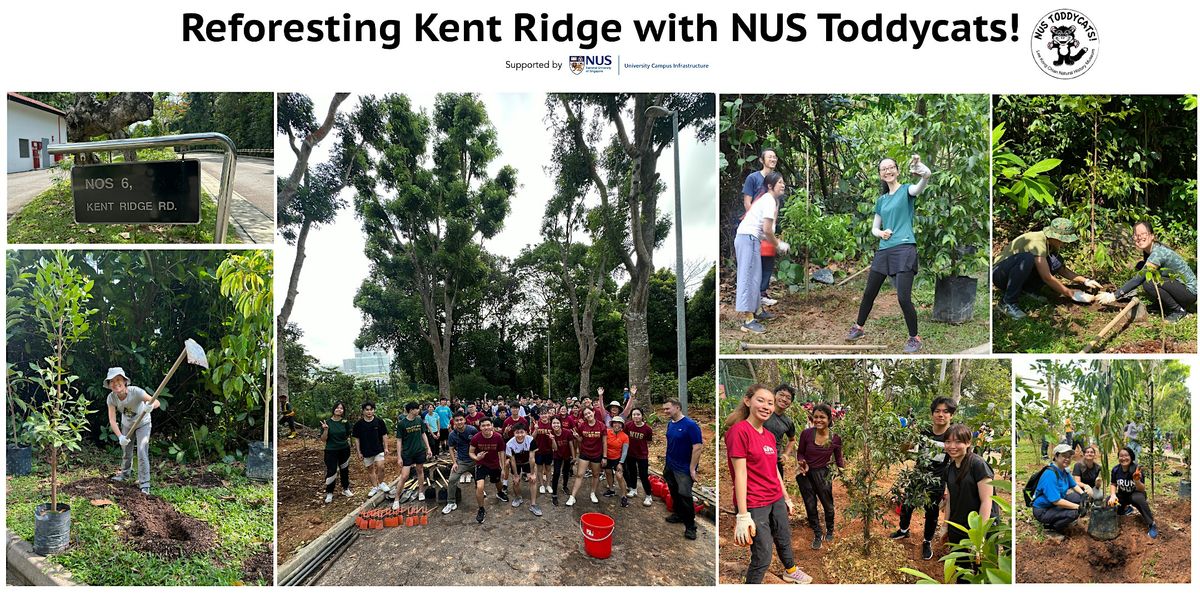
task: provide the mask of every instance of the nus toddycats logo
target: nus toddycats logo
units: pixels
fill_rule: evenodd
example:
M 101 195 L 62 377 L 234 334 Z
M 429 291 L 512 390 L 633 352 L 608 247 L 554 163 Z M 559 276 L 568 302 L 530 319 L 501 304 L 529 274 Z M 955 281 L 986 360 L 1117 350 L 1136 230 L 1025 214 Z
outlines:
M 1031 38 L 1031 48 L 1034 61 L 1043 72 L 1060 79 L 1072 79 L 1080 76 L 1092 67 L 1097 59 L 1099 42 L 1097 29 L 1091 19 L 1079 11 L 1068 9 L 1059 9 L 1048 13 L 1035 24 Z
M 568 61 L 571 72 L 576 75 L 581 74 L 584 70 L 584 56 L 570 56 Z

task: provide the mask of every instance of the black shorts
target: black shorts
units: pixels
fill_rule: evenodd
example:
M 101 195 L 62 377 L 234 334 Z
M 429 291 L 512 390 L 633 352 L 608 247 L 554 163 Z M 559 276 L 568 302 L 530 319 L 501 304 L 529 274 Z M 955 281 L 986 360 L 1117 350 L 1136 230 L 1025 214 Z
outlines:
M 501 470 L 481 465 L 476 465 L 475 470 L 474 477 L 477 482 L 489 481 L 493 483 L 499 483 L 502 477 Z
M 540 465 L 548 465 L 552 464 L 553 460 L 553 454 L 535 454 L 535 464 Z
M 915 244 L 902 244 L 883 250 L 877 251 L 872 260 L 871 271 L 890 276 L 905 272 L 911 272 L 915 275 L 919 269 L 917 248 Z
M 599 464 L 603 462 L 602 456 L 589 456 L 580 454 L 579 459 L 580 460 L 586 463 L 592 463 Z
M 620 459 L 606 459 L 606 463 L 605 468 L 608 470 L 612 470 L 623 469 L 623 465 L 621 464 Z
M 515 474 L 527 474 L 531 473 L 531 469 L 529 464 L 527 462 L 523 463 L 516 464 L 516 469 Z
M 423 465 L 427 456 L 426 452 L 422 451 L 418 453 L 406 454 L 402 455 L 402 465 L 406 466 Z

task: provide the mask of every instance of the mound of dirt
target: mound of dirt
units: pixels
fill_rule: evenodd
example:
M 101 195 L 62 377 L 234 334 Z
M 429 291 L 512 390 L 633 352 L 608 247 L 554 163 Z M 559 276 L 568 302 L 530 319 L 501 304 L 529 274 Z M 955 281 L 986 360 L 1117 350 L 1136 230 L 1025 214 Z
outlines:
M 169 503 L 159 497 L 143 494 L 133 485 L 118 483 L 102 478 L 88 478 L 64 486 L 63 491 L 71 495 L 94 499 L 108 499 L 117 503 L 129 518 L 122 530 L 123 536 L 136 550 L 169 559 L 205 552 L 213 548 L 216 542 L 216 533 L 207 523 L 179 512 Z
M 263 545 L 259 551 L 249 557 L 244 561 L 242 566 L 243 580 L 248 582 L 255 581 L 262 581 L 269 585 L 273 583 L 274 577 L 274 553 L 269 545 Z

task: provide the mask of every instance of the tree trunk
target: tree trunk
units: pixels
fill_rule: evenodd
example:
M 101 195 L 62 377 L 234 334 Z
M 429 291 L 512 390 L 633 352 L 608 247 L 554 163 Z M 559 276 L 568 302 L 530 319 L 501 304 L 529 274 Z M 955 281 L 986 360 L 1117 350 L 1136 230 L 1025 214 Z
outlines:
M 962 383 L 967 371 L 967 364 L 960 358 L 954 360 L 954 367 L 952 377 L 951 399 L 957 404 L 961 399 L 961 393 Z
M 58 511 L 57 494 L 58 490 L 57 471 L 58 448 L 52 445 L 51 446 L 50 460 L 51 470 L 51 499 L 50 510 L 56 512 Z
M 305 220 L 302 224 L 296 242 L 296 254 L 289 278 L 288 287 L 282 307 L 277 319 L 277 335 L 281 340 L 284 330 L 290 321 L 290 317 L 298 294 L 298 283 L 306 256 L 306 243 L 311 227 L 311 221 Z M 281 349 L 277 354 L 277 375 L 278 395 L 287 395 L 289 391 L 289 383 L 285 353 Z
M 873 472 L 870 440 L 871 436 L 870 427 L 871 418 L 870 387 L 868 380 L 864 376 L 864 390 L 863 435 L 863 468 L 866 475 L 866 493 L 869 499 L 871 491 L 871 482 L 873 478 Z M 870 539 L 872 518 L 864 518 L 863 523 L 863 556 L 871 557 Z M 887 390 L 887 382 L 885 377 L 884 384 Z
M 637 386 L 641 390 L 650 390 L 650 364 L 649 337 L 647 323 L 647 312 L 649 285 L 649 276 L 652 271 L 652 264 L 639 264 L 632 274 L 629 299 L 624 318 L 626 324 L 629 386 Z M 652 397 L 647 393 L 646 398 Z

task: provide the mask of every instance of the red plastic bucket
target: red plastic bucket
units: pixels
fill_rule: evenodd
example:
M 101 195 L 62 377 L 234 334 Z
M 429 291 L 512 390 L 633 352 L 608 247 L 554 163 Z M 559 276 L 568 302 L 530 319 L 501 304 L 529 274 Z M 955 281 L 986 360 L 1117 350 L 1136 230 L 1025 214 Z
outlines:
M 586 513 L 581 516 L 581 530 L 584 540 L 584 547 L 587 554 L 593 558 L 606 559 L 611 556 L 612 546 L 612 537 L 615 527 L 615 522 L 611 517 L 600 513 Z

